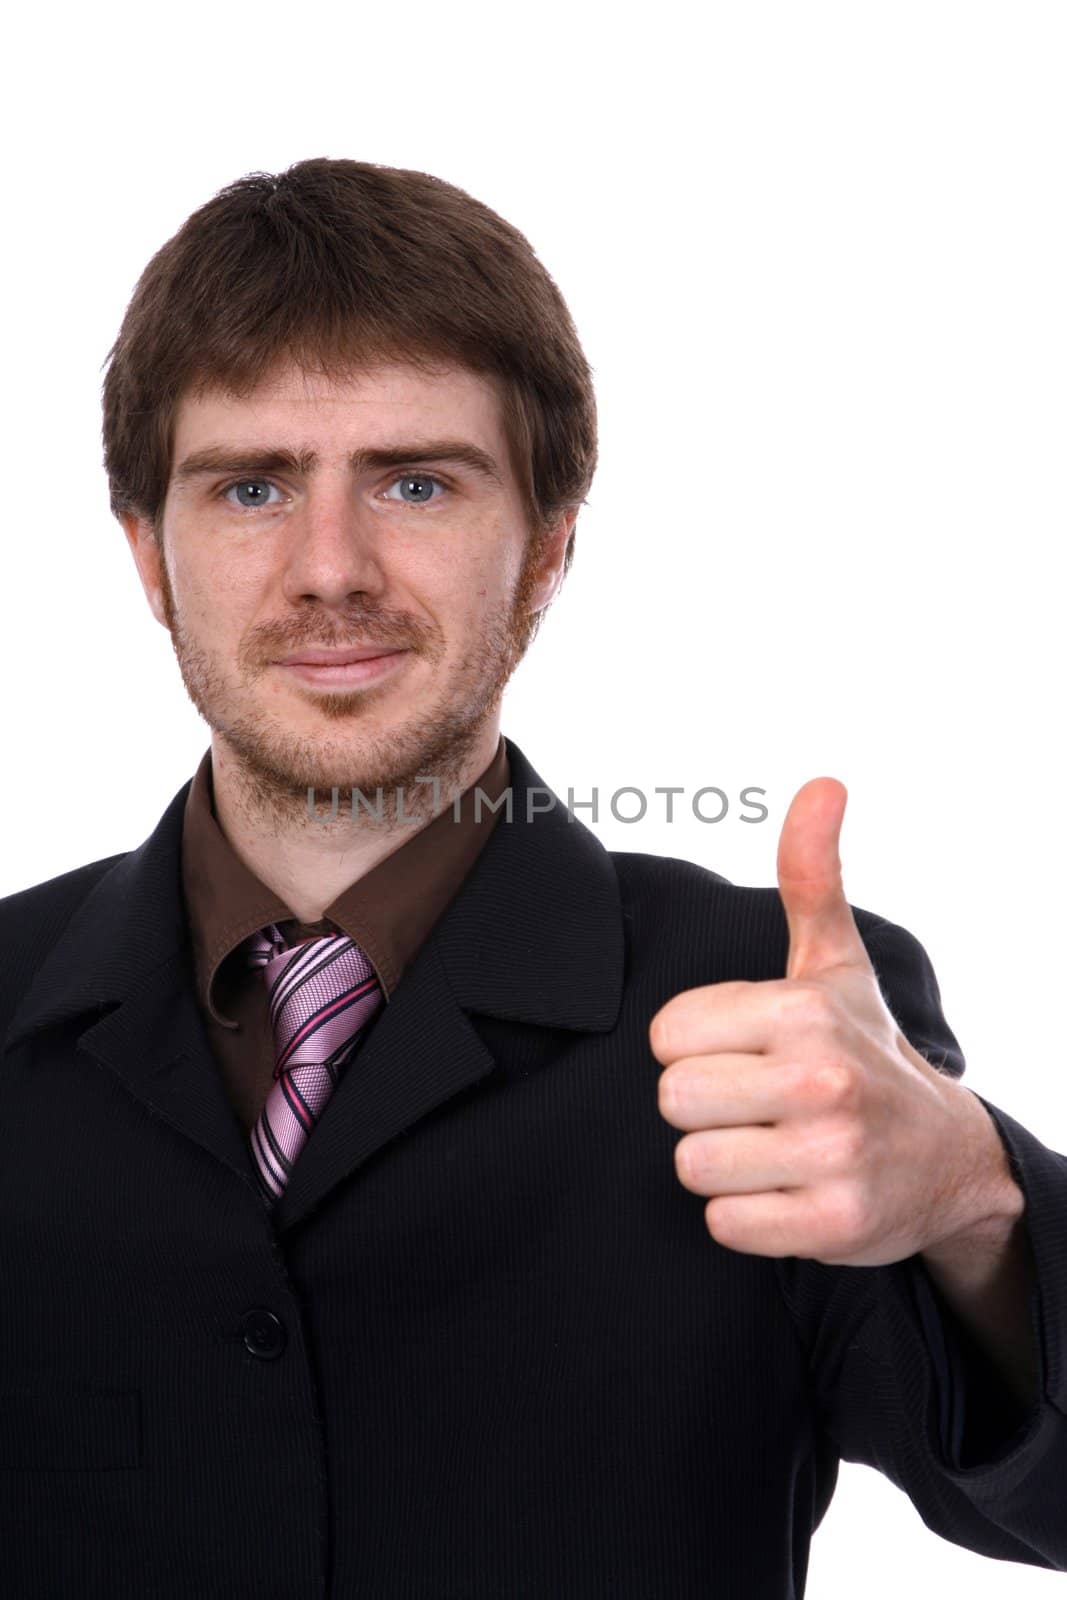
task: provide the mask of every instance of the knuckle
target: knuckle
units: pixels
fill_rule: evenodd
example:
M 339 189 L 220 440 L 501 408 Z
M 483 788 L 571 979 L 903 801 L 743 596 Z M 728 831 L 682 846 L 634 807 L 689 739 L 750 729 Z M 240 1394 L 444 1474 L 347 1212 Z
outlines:
M 688 1139 L 681 1139 L 675 1147 L 675 1166 L 677 1175 L 682 1182 L 688 1186 L 696 1182 L 699 1174 L 698 1155 L 695 1145 Z
M 679 1113 L 682 1107 L 683 1086 L 680 1074 L 669 1069 L 661 1073 L 658 1082 L 658 1105 L 661 1112 L 667 1115 Z
M 672 1015 L 665 1011 L 661 1011 L 654 1017 L 649 1030 L 649 1039 L 653 1053 L 659 1056 L 669 1053 L 671 1049 L 674 1036 L 675 1023 Z
M 819 1027 L 829 1023 L 835 1018 L 835 1001 L 827 989 L 807 982 L 791 984 L 789 988 L 782 991 L 780 1002 L 780 1010 L 784 1020 L 792 1025 Z
M 820 1132 L 819 1139 L 820 1158 L 830 1170 L 851 1171 L 861 1164 L 865 1151 L 866 1143 L 863 1128 L 856 1119 L 848 1119 L 829 1125 Z
M 838 1109 L 849 1109 L 854 1105 L 857 1092 L 857 1077 L 850 1064 L 840 1060 L 822 1063 L 813 1070 L 811 1082 L 814 1094 L 824 1103 Z
M 752 980 L 734 979 L 716 983 L 714 987 L 716 994 L 722 996 L 727 1002 L 738 999 L 745 993 L 751 990 L 754 986 Z
M 823 1221 L 829 1234 L 844 1248 L 853 1245 L 862 1240 L 866 1226 L 867 1207 L 863 1196 L 857 1185 L 841 1184 L 832 1189 L 823 1202 Z

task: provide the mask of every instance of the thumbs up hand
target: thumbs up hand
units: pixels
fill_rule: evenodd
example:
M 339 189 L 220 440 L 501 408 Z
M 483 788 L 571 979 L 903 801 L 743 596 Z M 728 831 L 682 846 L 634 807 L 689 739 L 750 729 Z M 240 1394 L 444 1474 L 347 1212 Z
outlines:
M 939 1073 L 906 1040 L 889 1011 L 843 890 L 838 842 L 847 798 L 843 784 L 817 777 L 798 790 L 785 817 L 778 852 L 778 883 L 790 934 L 786 975 L 779 980 L 722 982 L 681 992 L 660 1009 L 650 1025 L 651 1052 L 666 1069 L 658 1080 L 658 1109 L 666 1121 L 687 1133 L 675 1146 L 676 1173 L 686 1189 L 710 1198 L 704 1216 L 711 1236 L 728 1248 L 759 1255 L 808 1257 L 833 1265 L 876 1266 L 904 1259 L 980 1222 L 986 1200 L 981 1179 L 999 1139 L 985 1106 L 956 1080 Z

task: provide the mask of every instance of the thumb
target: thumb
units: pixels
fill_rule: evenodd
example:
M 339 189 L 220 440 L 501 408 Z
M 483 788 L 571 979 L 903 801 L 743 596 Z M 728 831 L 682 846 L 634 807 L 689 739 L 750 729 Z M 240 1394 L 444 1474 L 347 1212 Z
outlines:
M 812 976 L 829 967 L 844 965 L 870 967 L 869 958 L 844 893 L 839 852 L 840 833 L 848 796 L 844 785 L 834 778 L 823 777 L 810 780 L 797 792 L 786 815 L 780 837 L 777 860 L 779 890 L 789 930 L 788 978 Z

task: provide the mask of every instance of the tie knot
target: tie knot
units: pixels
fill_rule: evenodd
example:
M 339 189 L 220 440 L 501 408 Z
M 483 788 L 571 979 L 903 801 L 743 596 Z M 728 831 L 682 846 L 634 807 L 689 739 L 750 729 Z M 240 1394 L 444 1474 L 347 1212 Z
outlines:
M 244 949 L 248 967 L 264 967 L 270 959 L 290 947 L 277 925 L 272 923 L 256 931 L 245 942 Z
M 289 946 L 276 924 L 270 924 L 250 936 L 246 952 L 249 965 L 262 968 L 268 992 L 268 1002 L 275 1049 L 275 1078 L 288 1068 L 310 1063 L 341 1067 L 353 1051 L 360 1032 L 383 1001 L 382 990 L 369 959 L 357 943 L 341 931 Z

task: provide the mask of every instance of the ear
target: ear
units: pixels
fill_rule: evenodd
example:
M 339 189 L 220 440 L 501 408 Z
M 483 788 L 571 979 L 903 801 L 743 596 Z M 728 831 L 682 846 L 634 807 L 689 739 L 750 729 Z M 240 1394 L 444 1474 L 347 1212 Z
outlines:
M 542 557 L 538 565 L 538 574 L 532 587 L 528 609 L 532 613 L 543 611 L 555 596 L 562 581 L 566 551 L 580 508 L 576 507 L 564 512 L 553 530 L 546 538 Z
M 123 512 L 118 515 L 137 568 L 141 583 L 153 615 L 162 626 L 169 628 L 163 606 L 161 569 L 162 555 L 155 528 L 150 521 L 131 512 Z

